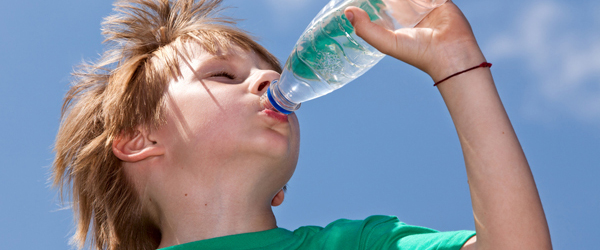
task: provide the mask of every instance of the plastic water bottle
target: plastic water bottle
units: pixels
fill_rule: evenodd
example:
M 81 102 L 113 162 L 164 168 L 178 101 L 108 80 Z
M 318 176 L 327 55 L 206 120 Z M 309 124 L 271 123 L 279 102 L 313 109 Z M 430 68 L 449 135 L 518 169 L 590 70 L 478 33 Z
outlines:
M 268 108 L 273 108 L 284 114 L 288 114 L 298 109 L 301 103 L 327 94 L 341 87 L 365 73 L 382 59 L 385 55 L 357 36 L 352 25 L 343 13 L 347 6 L 356 6 L 366 11 L 372 21 L 389 29 L 410 28 L 415 26 L 431 11 L 445 2 L 447 0 L 331 0 L 311 22 L 297 42 L 284 67 L 280 80 L 272 83 L 267 91 L 261 98 L 261 103 Z

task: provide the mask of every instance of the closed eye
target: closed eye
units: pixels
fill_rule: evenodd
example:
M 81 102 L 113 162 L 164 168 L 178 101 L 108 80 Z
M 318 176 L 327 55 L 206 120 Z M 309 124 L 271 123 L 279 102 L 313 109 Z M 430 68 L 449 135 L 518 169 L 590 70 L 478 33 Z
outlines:
M 225 77 L 233 80 L 237 77 L 236 76 L 232 74 L 225 71 L 221 71 L 223 72 L 218 72 L 210 75 L 210 77 Z

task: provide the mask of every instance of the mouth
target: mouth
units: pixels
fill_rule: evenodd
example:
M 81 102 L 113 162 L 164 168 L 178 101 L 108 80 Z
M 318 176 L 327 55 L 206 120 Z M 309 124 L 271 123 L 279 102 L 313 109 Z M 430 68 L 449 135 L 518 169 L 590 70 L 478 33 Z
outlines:
M 267 108 L 262 111 L 264 113 L 271 118 L 283 123 L 288 123 L 288 116 L 277 111 L 270 109 Z
M 277 110 L 271 103 L 268 97 L 267 91 L 260 97 L 259 102 L 260 106 L 263 110 L 261 112 L 273 119 L 283 123 L 288 123 L 288 115 L 282 113 Z

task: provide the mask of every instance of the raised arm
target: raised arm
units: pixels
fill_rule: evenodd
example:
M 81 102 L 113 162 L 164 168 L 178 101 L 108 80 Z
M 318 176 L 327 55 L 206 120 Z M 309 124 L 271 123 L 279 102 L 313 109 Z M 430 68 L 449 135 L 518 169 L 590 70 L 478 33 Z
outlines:
M 463 249 L 552 249 L 550 235 L 542 206 L 533 177 L 525 156 L 498 94 L 490 70 L 483 66 L 453 77 L 437 86 L 447 106 L 455 125 L 464 155 L 469 183 L 477 234 L 477 239 L 469 242 Z M 386 30 L 369 21 L 367 14 L 358 8 L 351 7 L 346 10 L 346 14 L 355 27 L 357 34 L 382 52 L 408 63 L 428 73 L 435 83 L 453 74 L 478 65 L 486 60 L 478 46 L 468 22 L 456 5 L 449 1 L 435 10 L 414 29 Z

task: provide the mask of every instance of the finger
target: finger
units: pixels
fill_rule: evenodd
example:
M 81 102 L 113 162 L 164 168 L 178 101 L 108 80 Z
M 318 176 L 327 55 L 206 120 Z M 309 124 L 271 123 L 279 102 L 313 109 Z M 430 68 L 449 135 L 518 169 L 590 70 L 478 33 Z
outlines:
M 344 13 L 353 26 L 357 35 L 377 49 L 381 52 L 387 54 L 391 52 L 395 51 L 395 37 L 393 32 L 375 23 L 371 22 L 370 18 L 366 12 L 358 7 L 351 6 L 345 9 Z

